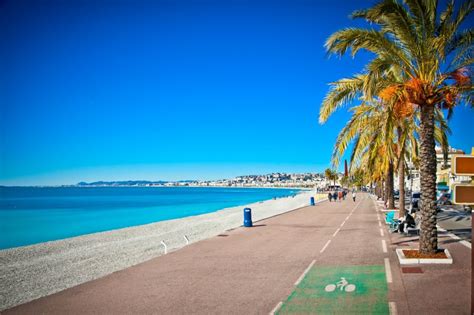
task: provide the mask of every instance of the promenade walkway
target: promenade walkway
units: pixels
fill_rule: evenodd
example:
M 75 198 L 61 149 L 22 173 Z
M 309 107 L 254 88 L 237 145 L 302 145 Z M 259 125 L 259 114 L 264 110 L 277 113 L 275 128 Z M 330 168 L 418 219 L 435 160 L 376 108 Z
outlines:
M 404 284 L 406 280 L 393 253 L 394 247 L 385 227 L 377 221 L 383 214 L 376 212 L 375 202 L 366 194 L 359 194 L 356 203 L 349 199 L 336 203 L 323 202 L 311 207 L 303 208 L 255 223 L 254 228 L 239 228 L 209 239 L 192 244 L 179 250 L 113 274 L 5 311 L 5 314 L 110 314 L 139 313 L 180 314 L 267 314 L 272 312 L 281 313 L 371 313 L 388 314 L 390 310 L 399 314 L 410 314 L 411 307 L 428 303 L 426 299 L 411 299 L 406 296 L 418 290 L 416 297 L 426 293 L 429 297 L 433 283 L 427 280 L 427 287 L 416 286 L 417 280 L 410 279 L 408 289 Z M 461 276 L 467 279 L 449 287 L 459 286 L 459 292 L 445 294 L 452 297 L 446 307 L 458 306 L 453 313 L 460 314 L 469 313 L 469 305 L 461 305 L 470 295 L 470 287 L 462 287 L 470 282 L 470 271 Z M 343 285 L 332 290 L 338 282 Z M 462 246 L 452 243 L 447 246 Z

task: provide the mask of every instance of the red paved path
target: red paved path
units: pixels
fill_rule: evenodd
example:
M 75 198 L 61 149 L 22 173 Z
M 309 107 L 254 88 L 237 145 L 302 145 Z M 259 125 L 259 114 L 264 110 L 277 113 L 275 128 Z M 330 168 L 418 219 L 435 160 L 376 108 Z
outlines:
M 96 280 L 17 307 L 5 312 L 23 314 L 53 313 L 60 314 L 84 313 L 107 314 L 113 313 L 210 314 L 267 314 L 293 291 L 295 282 L 315 258 L 315 266 L 384 264 L 384 258 L 391 256 L 393 283 L 389 284 L 388 301 L 396 301 L 399 314 L 409 313 L 410 308 L 427 301 L 423 299 L 406 302 L 407 293 L 398 264 L 393 256 L 389 238 L 384 227 L 384 237 L 380 235 L 374 204 L 368 195 L 359 194 L 359 200 L 355 203 L 348 199 L 340 203 L 324 202 L 313 207 L 308 207 L 258 222 L 254 228 L 239 228 L 216 237 L 190 245 L 180 250 Z M 382 253 L 381 239 L 386 239 L 390 253 Z M 450 303 L 462 303 L 463 298 L 452 298 Z M 465 305 L 461 305 L 456 310 L 458 314 L 464 312 Z M 470 296 L 470 291 L 457 294 Z M 321 252 L 329 239 L 331 243 Z M 413 289 L 420 291 L 415 282 Z M 460 283 L 462 292 L 464 283 Z

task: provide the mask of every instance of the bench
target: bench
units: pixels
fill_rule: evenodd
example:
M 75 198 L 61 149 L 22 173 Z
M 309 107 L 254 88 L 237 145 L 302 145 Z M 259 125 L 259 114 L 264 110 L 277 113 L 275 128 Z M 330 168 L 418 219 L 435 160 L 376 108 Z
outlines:
M 415 235 L 419 235 L 420 232 L 421 218 L 419 215 L 415 217 L 415 227 L 407 227 L 406 230 L 404 234 L 408 236 L 413 234 Z

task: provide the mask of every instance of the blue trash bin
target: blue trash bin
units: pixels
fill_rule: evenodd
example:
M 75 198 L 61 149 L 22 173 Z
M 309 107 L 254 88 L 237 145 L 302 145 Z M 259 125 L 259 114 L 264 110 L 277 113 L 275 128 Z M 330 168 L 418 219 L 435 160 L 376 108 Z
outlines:
M 252 221 L 251 212 L 251 208 L 244 208 L 244 226 L 247 227 L 252 227 Z
M 313 206 L 315 205 L 315 201 L 314 197 L 311 197 L 310 200 L 310 205 Z

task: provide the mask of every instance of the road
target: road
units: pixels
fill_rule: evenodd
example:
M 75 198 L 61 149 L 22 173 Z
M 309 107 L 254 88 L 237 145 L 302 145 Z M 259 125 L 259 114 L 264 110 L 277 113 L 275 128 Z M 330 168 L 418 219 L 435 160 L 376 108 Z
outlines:
M 472 223 L 471 221 L 472 213 L 463 210 L 462 207 L 456 206 L 442 206 L 442 211 L 439 212 L 437 217 L 438 219 L 438 225 L 449 232 L 454 234 L 466 241 L 471 242 L 472 238 Z

